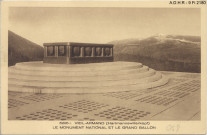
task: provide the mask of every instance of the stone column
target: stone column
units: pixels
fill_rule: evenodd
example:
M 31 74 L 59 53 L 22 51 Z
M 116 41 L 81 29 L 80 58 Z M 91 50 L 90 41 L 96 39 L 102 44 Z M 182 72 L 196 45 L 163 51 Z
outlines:
M 104 57 L 104 52 L 105 54 L 104 50 L 105 50 L 103 46 L 102 49 L 102 55 L 100 56 Z
M 47 57 L 47 46 L 45 46 L 44 49 L 44 57 Z
M 58 46 L 55 46 L 55 57 L 58 57 Z
M 81 47 L 81 57 L 84 57 L 84 47 Z
M 70 46 L 66 46 L 67 50 L 66 48 L 67 52 L 67 57 L 70 57 L 70 53 L 71 55 L 70 50 Z
M 95 57 L 95 47 L 92 47 L 92 55 L 90 56 Z
M 69 64 L 69 46 L 68 45 L 65 47 L 66 51 L 65 49 L 66 53 L 66 64 Z
M 111 56 L 113 56 L 113 47 L 109 50 L 111 50 Z

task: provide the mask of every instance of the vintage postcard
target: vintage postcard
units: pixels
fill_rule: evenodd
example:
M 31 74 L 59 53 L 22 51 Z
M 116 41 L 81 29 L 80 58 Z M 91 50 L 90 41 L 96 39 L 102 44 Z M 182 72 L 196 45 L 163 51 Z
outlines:
M 202 0 L 170 1 L 151 1 L 57 1 L 5 1 L 1 2 L 1 134 L 206 134 L 206 128 L 206 14 L 206 1 Z

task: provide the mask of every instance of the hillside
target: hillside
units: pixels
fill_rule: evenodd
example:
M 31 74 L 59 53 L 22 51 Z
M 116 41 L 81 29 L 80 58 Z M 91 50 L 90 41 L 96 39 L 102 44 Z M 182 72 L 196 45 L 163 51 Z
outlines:
M 173 71 L 184 72 L 200 72 L 201 70 L 201 52 L 200 37 L 194 36 L 190 36 L 168 35 L 163 35 L 159 34 L 143 39 L 129 39 L 117 41 L 115 41 L 109 42 L 115 45 L 114 49 L 114 53 L 115 61 L 134 61 L 143 63 L 143 64 L 148 66 L 157 70 Z
M 39 46 L 39 45 L 32 42 L 18 35 L 11 31 L 8 31 L 8 66 L 14 65 L 19 62 L 34 61 L 39 61 L 43 60 L 43 51 L 44 53 L 43 47 Z

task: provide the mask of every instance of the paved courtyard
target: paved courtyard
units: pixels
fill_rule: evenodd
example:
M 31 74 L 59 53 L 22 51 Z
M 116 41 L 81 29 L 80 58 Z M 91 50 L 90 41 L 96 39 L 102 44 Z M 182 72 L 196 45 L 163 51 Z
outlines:
M 82 121 L 99 121 L 103 120 L 112 121 L 129 121 L 152 120 L 200 120 L 201 100 L 201 86 L 200 74 L 194 73 L 163 72 L 161 72 L 169 78 L 169 82 L 165 85 L 160 87 L 150 89 L 133 91 L 121 92 L 114 92 L 98 94 L 40 94 L 17 92 L 9 92 L 8 95 L 9 100 L 8 103 L 8 116 L 9 120 L 55 120 L 59 121 L 62 120 L 73 121 L 77 120 Z

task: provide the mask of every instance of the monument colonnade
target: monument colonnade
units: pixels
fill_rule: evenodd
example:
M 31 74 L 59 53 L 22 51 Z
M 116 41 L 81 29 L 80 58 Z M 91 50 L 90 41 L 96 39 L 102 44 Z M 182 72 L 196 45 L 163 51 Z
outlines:
M 45 63 L 64 64 L 83 63 L 103 62 L 109 62 L 113 61 L 113 45 L 111 44 L 101 44 L 83 43 L 65 42 L 63 43 L 45 43 L 44 46 L 44 58 L 43 62 Z

